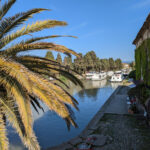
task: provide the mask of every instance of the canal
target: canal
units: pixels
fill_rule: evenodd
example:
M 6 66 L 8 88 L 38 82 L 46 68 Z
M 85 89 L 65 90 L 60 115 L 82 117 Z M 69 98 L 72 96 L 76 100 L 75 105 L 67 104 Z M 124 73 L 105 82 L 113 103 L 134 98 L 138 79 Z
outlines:
M 120 84 L 116 83 L 110 83 L 105 80 L 102 81 L 84 81 L 85 88 L 83 91 L 80 87 L 76 87 L 72 85 L 70 85 L 71 87 L 69 92 L 78 100 L 79 104 L 79 111 L 74 110 L 74 116 L 75 120 L 79 127 L 77 128 L 71 127 L 71 128 L 69 132 L 67 128 L 64 120 L 62 119 L 54 113 L 50 111 L 48 111 L 48 109 L 44 104 L 43 107 L 45 108 L 45 112 L 40 111 L 39 115 L 37 113 L 33 111 L 34 123 L 34 130 L 39 142 L 41 147 L 45 149 L 45 148 L 57 145 L 70 139 L 78 135 L 86 126 L 92 118 L 97 112 L 113 92 L 118 86 Z M 21 142 L 15 131 L 9 126 L 8 128 L 9 130 L 8 137 L 9 135 L 10 145 L 10 150 L 25 150 L 25 149 L 21 143 Z

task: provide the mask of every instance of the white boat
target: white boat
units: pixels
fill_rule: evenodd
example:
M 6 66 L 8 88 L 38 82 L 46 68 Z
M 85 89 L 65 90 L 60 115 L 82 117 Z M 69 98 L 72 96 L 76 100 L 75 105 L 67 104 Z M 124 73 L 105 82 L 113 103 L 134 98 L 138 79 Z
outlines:
M 114 75 L 114 72 L 112 71 L 108 71 L 107 74 L 110 78 L 112 75 Z
M 86 79 L 91 80 L 94 73 L 92 72 L 88 72 L 90 73 L 86 73 Z
M 91 79 L 92 80 L 96 81 L 97 80 L 98 81 L 106 79 L 107 75 L 106 72 L 102 72 L 98 73 L 94 73 Z
M 113 82 L 122 82 L 123 80 L 123 75 L 121 71 L 116 71 L 112 77 L 111 77 L 110 81 Z
M 49 80 L 52 81 L 55 79 L 51 77 L 50 78 L 49 76 Z

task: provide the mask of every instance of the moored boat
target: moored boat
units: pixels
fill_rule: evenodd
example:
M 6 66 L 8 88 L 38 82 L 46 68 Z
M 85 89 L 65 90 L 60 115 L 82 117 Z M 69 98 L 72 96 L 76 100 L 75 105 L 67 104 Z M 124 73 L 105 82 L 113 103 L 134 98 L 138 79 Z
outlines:
M 122 82 L 123 80 L 123 75 L 121 71 L 116 71 L 112 77 L 111 77 L 110 81 L 113 82 Z
M 94 73 L 95 72 L 89 72 L 85 74 L 87 80 L 91 80 Z
M 99 73 L 94 73 L 91 79 L 92 80 L 96 81 L 97 80 L 98 81 L 106 79 L 107 75 L 105 71 L 104 73 L 103 71 Z
M 107 76 L 112 77 L 110 76 L 114 75 L 114 72 L 112 71 L 108 71 L 107 74 Z

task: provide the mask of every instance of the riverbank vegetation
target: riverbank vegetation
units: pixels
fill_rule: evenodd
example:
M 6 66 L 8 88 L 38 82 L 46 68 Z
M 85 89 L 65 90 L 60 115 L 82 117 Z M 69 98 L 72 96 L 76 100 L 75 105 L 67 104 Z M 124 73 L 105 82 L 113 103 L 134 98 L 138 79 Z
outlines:
M 136 87 L 130 89 L 129 93 L 128 93 L 131 98 L 136 100 L 135 103 L 136 104 L 135 106 L 137 110 L 138 113 L 144 114 L 147 124 L 150 125 L 150 77 L 150 70 L 149 72 L 150 66 L 149 60 L 150 58 L 150 40 L 149 38 L 145 40 L 141 43 L 141 45 L 136 48 L 135 53 L 135 70 L 130 73 L 129 76 L 131 79 L 132 77 L 136 85 Z
M 81 53 L 79 53 L 80 57 L 78 57 L 73 60 L 72 59 L 72 58 L 68 56 L 64 57 L 64 58 L 63 62 L 61 56 L 58 52 L 57 56 L 56 61 L 63 65 L 73 69 L 79 72 L 79 73 L 83 73 L 91 71 L 98 71 L 98 72 L 103 70 L 104 71 L 114 70 L 118 70 L 122 69 L 122 63 L 121 59 L 118 59 L 114 60 L 113 58 L 105 59 L 101 59 L 97 57 L 94 51 L 89 51 L 84 55 Z M 51 60 L 55 60 L 53 55 L 52 52 L 47 52 L 46 56 L 45 56 L 46 58 Z
M 150 57 L 150 39 L 146 39 L 135 51 L 135 60 L 136 66 L 135 64 L 136 74 L 136 79 L 139 80 L 143 80 L 146 85 L 150 86 L 150 77 L 149 79 L 150 74 L 149 69 L 150 69 L 150 65 L 149 61 Z
M 38 41 L 40 40 L 50 38 L 61 37 L 63 36 L 44 36 L 34 37 L 33 33 L 54 27 L 61 26 L 65 26 L 68 24 L 63 21 L 51 20 L 37 21 L 31 24 L 25 25 L 25 22 L 35 14 L 39 13 L 43 11 L 47 11 L 47 9 L 39 8 L 29 10 L 25 12 L 18 13 L 11 17 L 9 17 L 6 15 L 9 9 L 15 4 L 16 0 L 10 0 L 6 1 L 3 1 L 3 3 L 0 1 L 1 6 L 0 11 L 0 150 L 9 150 L 9 143 L 7 135 L 7 129 L 8 121 L 17 132 L 25 146 L 30 150 L 41 150 L 33 130 L 33 123 L 31 105 L 38 113 L 38 109 L 42 109 L 39 100 L 46 104 L 51 110 L 55 112 L 66 121 L 67 126 L 70 127 L 70 124 L 77 126 L 73 119 L 71 115 L 71 109 L 70 105 L 78 109 L 77 105 L 78 103 L 71 95 L 60 86 L 51 82 L 47 80 L 47 76 L 52 78 L 55 73 L 62 75 L 66 78 L 70 80 L 77 85 L 83 86 L 81 81 L 68 71 L 65 67 L 60 67 L 61 60 L 59 54 L 57 61 L 50 60 L 45 58 L 35 56 L 23 55 L 17 55 L 23 52 L 30 50 L 54 50 L 66 54 L 70 56 L 72 54 L 78 57 L 80 56 L 77 53 L 69 49 L 64 46 L 46 42 Z M 55 78 L 59 82 L 63 83 L 63 81 Z M 25 34 L 27 39 L 22 39 Z M 75 75 L 75 71 L 71 70 Z M 17 41 L 13 42 L 17 39 Z M 23 37 L 20 39 L 18 38 Z

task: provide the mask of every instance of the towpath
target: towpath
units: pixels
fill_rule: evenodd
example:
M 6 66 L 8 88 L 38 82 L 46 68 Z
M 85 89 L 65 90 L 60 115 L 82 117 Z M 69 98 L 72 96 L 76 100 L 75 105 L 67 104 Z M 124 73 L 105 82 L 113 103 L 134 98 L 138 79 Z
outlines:
M 84 144 L 83 145 L 87 143 L 86 141 L 87 137 L 94 135 L 96 133 L 96 137 L 97 135 L 99 139 L 99 143 L 95 148 L 94 146 L 92 150 L 96 150 L 101 149 L 109 140 L 110 142 L 112 138 L 109 135 L 108 137 L 103 135 L 98 132 L 98 135 L 96 131 L 99 129 L 100 124 L 100 120 L 103 118 L 104 114 L 110 114 L 123 115 L 128 114 L 127 103 L 126 104 L 127 93 L 130 88 L 126 86 L 119 86 L 109 98 L 102 107 L 93 118 L 89 123 L 85 129 L 84 129 L 80 135 L 72 139 L 71 140 L 64 143 L 55 147 L 49 148 L 46 150 L 78 150 L 80 146 L 80 145 Z M 93 144 L 95 143 L 90 144 L 93 145 Z

